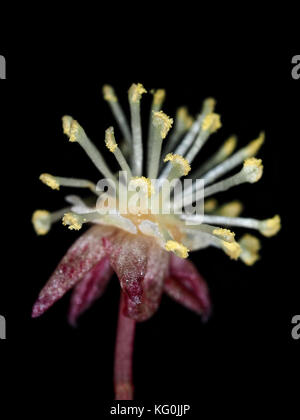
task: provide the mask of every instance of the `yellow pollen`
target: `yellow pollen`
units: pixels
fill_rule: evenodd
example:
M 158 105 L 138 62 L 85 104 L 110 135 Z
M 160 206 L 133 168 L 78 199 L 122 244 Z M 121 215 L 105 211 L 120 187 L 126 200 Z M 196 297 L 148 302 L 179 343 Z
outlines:
M 52 175 L 45 173 L 44 173 L 40 175 L 39 179 L 45 184 L 51 188 L 55 190 L 59 190 L 59 184 L 56 179 Z
M 222 228 L 217 228 L 212 231 L 213 235 L 214 235 L 227 242 L 231 242 L 230 243 L 234 242 L 235 233 L 230 231 L 230 230 Z
M 245 234 L 241 239 L 239 242 L 240 245 L 242 250 L 240 257 L 241 260 L 247 265 L 252 265 L 260 258 L 259 253 L 259 251 L 261 247 L 259 239 L 254 236 L 249 234 Z
M 263 132 L 261 132 L 256 140 L 251 141 L 246 147 L 246 155 L 250 157 L 253 156 L 255 156 L 260 148 L 264 142 L 265 138 L 265 133 Z
M 213 112 L 213 111 L 215 108 L 216 104 L 216 100 L 214 98 L 210 97 L 205 99 L 204 104 L 207 109 L 209 109 L 209 112 Z
M 114 130 L 113 127 L 109 127 L 105 132 L 105 142 L 106 146 L 109 150 L 109 151 L 113 153 L 118 146 L 116 142 L 114 134 Z
M 164 89 L 159 89 L 155 91 L 153 98 L 153 104 L 158 106 L 162 104 L 165 98 L 166 92 Z
M 189 249 L 182 244 L 176 241 L 172 240 L 168 240 L 165 245 L 165 249 L 168 251 L 171 251 L 181 258 L 187 258 L 188 256 Z
M 218 204 L 217 200 L 213 198 L 206 200 L 204 204 L 204 211 L 207 212 L 211 212 L 215 210 Z
M 252 157 L 247 159 L 244 162 L 243 170 L 245 171 L 247 178 L 250 183 L 254 183 L 258 181 L 262 176 L 263 172 L 263 168 L 262 161 L 263 160 Z
M 63 130 L 64 134 L 65 134 L 69 136 L 70 134 L 71 125 L 73 120 L 73 118 L 69 116 L 65 115 L 67 116 L 63 116 L 62 120 L 63 124 Z
M 113 87 L 109 85 L 104 85 L 102 89 L 103 95 L 105 100 L 109 102 L 117 102 L 118 100 L 115 94 Z
M 165 156 L 164 161 L 165 162 L 166 162 L 170 161 L 173 166 L 179 169 L 180 173 L 185 176 L 190 172 L 191 168 L 191 167 L 188 161 L 180 155 L 178 154 L 169 153 Z
M 276 215 L 272 218 L 268 219 L 261 222 L 260 225 L 259 232 L 260 230 L 261 234 L 267 237 L 270 237 L 276 235 L 281 228 L 281 220 L 279 215 Z
M 150 179 L 143 176 L 139 177 L 132 177 L 130 181 L 130 183 L 132 186 L 139 187 L 145 190 L 147 190 L 147 193 L 149 197 L 154 193 L 154 188 Z
M 194 117 L 190 116 L 186 107 L 182 107 L 177 110 L 177 117 L 181 122 L 185 128 L 185 129 L 189 129 L 192 125 L 194 121 Z
M 32 218 L 32 222 L 35 230 L 38 235 L 43 235 L 47 234 L 51 227 L 50 214 L 51 213 L 46 210 L 37 210 L 33 213 Z
M 225 155 L 227 156 L 231 155 L 235 148 L 237 143 L 237 137 L 233 135 L 234 136 L 229 137 L 225 142 L 223 146 L 223 150 Z
M 235 241 L 230 243 L 228 242 L 222 241 L 222 246 L 225 253 L 232 259 L 237 260 L 239 257 L 241 253 L 241 246 Z
M 80 230 L 82 226 L 82 223 L 81 223 L 76 215 L 72 213 L 66 213 L 63 217 L 62 222 L 64 226 L 70 225 L 67 227 L 71 230 Z
M 220 119 L 220 115 L 215 113 L 209 113 L 204 119 L 202 124 L 202 128 L 204 131 L 208 131 L 211 133 L 213 133 L 217 131 L 222 125 Z
M 72 142 L 76 142 L 77 140 L 77 136 L 79 127 L 80 127 L 79 123 L 75 120 L 72 120 L 72 123 L 70 128 L 69 141 Z
M 227 217 L 236 217 L 240 215 L 240 214 L 243 210 L 243 206 L 241 202 L 237 200 L 230 202 L 223 205 L 218 209 L 216 213 L 219 215 Z
M 129 100 L 134 103 L 136 103 L 140 102 L 141 98 L 143 93 L 147 93 L 147 91 L 140 82 L 139 84 L 132 84 L 128 92 L 129 96 Z
M 173 122 L 173 119 L 167 116 L 163 111 L 158 111 L 160 112 L 153 112 L 153 122 L 154 126 L 160 129 L 160 134 L 162 139 L 164 139 L 167 135 L 168 132 L 172 126 Z

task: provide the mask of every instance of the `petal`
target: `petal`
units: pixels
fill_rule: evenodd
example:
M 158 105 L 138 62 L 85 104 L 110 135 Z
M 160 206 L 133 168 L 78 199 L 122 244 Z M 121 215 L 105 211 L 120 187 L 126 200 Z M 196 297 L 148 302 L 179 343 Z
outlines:
M 70 309 L 69 314 L 68 320 L 71 325 L 76 326 L 76 322 L 78 317 L 86 310 L 91 306 L 93 302 L 99 298 L 103 293 L 113 273 L 113 271 L 109 263 L 109 259 L 106 257 L 104 257 L 80 280 L 75 287 L 71 297 Z
M 169 296 L 182 305 L 200 315 L 202 314 L 203 310 L 202 305 L 194 294 L 184 286 L 180 282 L 180 281 L 172 277 L 168 277 L 165 281 L 164 286 L 164 290 Z
M 177 257 L 176 255 L 172 254 L 170 258 L 170 277 L 178 281 L 181 286 L 189 292 L 197 299 L 199 304 L 201 307 L 202 317 L 206 320 L 209 316 L 211 312 L 211 303 L 210 299 L 209 292 L 206 282 L 200 274 L 195 266 L 191 261 Z M 168 290 L 165 291 L 168 293 Z
M 128 295 L 131 300 L 137 304 L 141 302 L 141 298 L 143 293 L 142 284 L 141 284 L 146 272 L 147 259 L 146 255 L 148 244 L 140 235 L 134 235 L 120 230 L 113 237 L 107 238 L 103 238 L 103 243 L 106 253 L 110 260 L 110 263 L 117 275 L 120 281 L 121 287 Z
M 94 226 L 86 232 L 71 246 L 40 293 L 38 299 L 34 305 L 32 313 L 32 317 L 37 317 L 41 315 L 70 289 L 101 259 L 105 256 L 101 238 L 106 235 L 112 234 L 115 230 L 107 227 Z
M 169 258 L 169 254 L 158 245 L 155 239 L 145 235 L 134 235 L 121 231 L 113 237 L 103 239 L 105 249 L 110 259 L 110 263 L 119 278 L 123 290 L 126 294 L 125 298 L 126 314 L 137 321 L 141 321 L 150 317 L 158 307 L 163 289 L 163 282 L 168 269 Z
M 164 281 L 168 273 L 169 261 L 169 256 L 170 254 L 157 245 L 156 241 L 151 239 L 150 242 L 147 253 L 147 264 L 145 276 L 142 282 L 143 288 L 143 293 L 141 301 L 141 304 L 138 305 L 125 297 L 125 312 L 129 317 L 138 321 L 143 321 L 151 317 L 156 311 L 158 309 L 163 291 Z

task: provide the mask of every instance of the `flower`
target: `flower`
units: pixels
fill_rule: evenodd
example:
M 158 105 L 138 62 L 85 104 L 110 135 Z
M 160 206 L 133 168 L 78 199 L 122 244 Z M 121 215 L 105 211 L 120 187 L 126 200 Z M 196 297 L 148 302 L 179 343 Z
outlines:
M 114 156 L 125 178 L 117 183 L 116 174 L 111 170 L 100 152 L 89 139 L 80 124 L 70 116 L 63 116 L 63 130 L 71 142 L 78 142 L 103 176 L 98 185 L 88 180 L 42 174 L 39 179 L 52 189 L 57 190 L 64 186 L 90 189 L 95 200 L 85 200 L 76 195 L 65 197 L 70 206 L 52 213 L 46 210 L 36 210 L 31 218 L 37 235 L 44 235 L 51 229 L 51 225 L 59 220 L 71 230 L 80 230 L 84 224 L 93 224 L 70 248 L 39 295 L 32 312 L 33 317 L 40 316 L 69 290 L 73 288 L 68 322 L 75 326 L 78 318 L 92 303 L 102 295 L 114 271 L 120 280 L 121 294 L 116 346 L 114 379 L 116 399 L 133 399 L 132 368 L 132 354 L 136 322 L 141 322 L 151 317 L 158 308 L 162 294 L 166 293 L 179 303 L 199 314 L 205 320 L 210 316 L 211 306 L 207 284 L 192 263 L 187 259 L 189 252 L 212 246 L 222 249 L 231 259 L 239 259 L 249 266 L 259 259 L 260 240 L 248 233 L 236 242 L 235 233 L 224 227 L 234 226 L 257 230 L 264 236 L 273 236 L 280 230 L 280 219 L 278 215 L 265 220 L 238 217 L 243 210 L 243 205 L 237 200 L 220 205 L 211 196 L 243 183 L 256 183 L 263 175 L 262 160 L 255 157 L 264 141 L 264 133 L 233 154 L 237 141 L 235 136 L 230 137 L 210 159 L 192 173 L 191 179 L 195 181 L 201 178 L 205 181 L 204 198 L 204 214 L 187 214 L 180 211 L 184 202 L 184 207 L 193 204 L 196 194 L 203 191 L 203 185 L 193 181 L 184 189 L 183 200 L 175 194 L 181 178 L 187 176 L 191 170 L 191 163 L 212 134 L 221 128 L 220 114 L 215 113 L 215 100 L 211 98 L 205 100 L 200 114 L 194 120 L 185 108 L 179 108 L 175 121 L 161 110 L 166 91 L 160 89 L 153 92 L 148 138 L 146 166 L 143 161 L 144 156 L 140 115 L 141 99 L 147 90 L 140 84 L 132 84 L 128 93 L 131 117 L 130 127 L 113 88 L 107 85 L 103 86 L 103 94 L 116 119 L 124 140 L 119 145 L 115 138 L 113 126 L 106 129 L 104 142 L 107 148 Z M 232 176 L 225 175 L 240 166 L 240 170 Z M 166 184 L 169 188 L 168 200 L 164 194 Z M 102 187 L 105 179 L 108 190 Z M 147 177 L 142 174 L 145 165 Z

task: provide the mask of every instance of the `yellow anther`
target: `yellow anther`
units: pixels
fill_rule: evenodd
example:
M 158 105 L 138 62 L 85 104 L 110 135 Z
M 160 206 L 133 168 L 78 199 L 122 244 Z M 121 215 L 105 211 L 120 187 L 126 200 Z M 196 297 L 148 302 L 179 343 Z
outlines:
M 142 84 L 138 83 L 139 84 L 132 84 L 128 92 L 129 96 L 129 101 L 133 103 L 137 103 L 140 102 L 141 98 L 143 93 L 147 93 L 146 89 L 144 88 Z
M 153 104 L 157 106 L 159 106 L 164 102 L 166 94 L 166 91 L 163 89 L 158 89 L 154 92 L 153 99 Z
M 243 206 L 241 202 L 237 200 L 230 202 L 223 205 L 218 209 L 217 208 L 216 214 L 227 217 L 238 217 L 241 213 L 243 210 Z
M 130 186 L 134 187 L 135 188 L 139 187 L 147 193 L 149 197 L 154 193 L 154 188 L 150 179 L 143 176 L 139 177 L 132 177 L 130 181 Z
M 182 244 L 176 241 L 172 240 L 168 240 L 165 245 L 165 249 L 168 251 L 171 251 L 175 253 L 178 257 L 183 258 L 187 258 L 188 256 L 189 249 Z
M 239 244 L 235 241 L 230 243 L 228 242 L 222 241 L 222 247 L 225 253 L 232 259 L 237 260 L 239 257 L 241 253 L 241 248 Z
M 215 113 L 209 113 L 204 119 L 202 123 L 202 129 L 205 131 L 210 131 L 208 132 L 213 133 L 215 132 L 222 126 L 220 118 L 220 115 Z
M 167 116 L 163 111 L 158 111 L 160 112 L 153 112 L 153 122 L 154 126 L 160 129 L 160 134 L 162 139 L 164 139 L 167 135 L 168 132 L 172 126 L 173 123 L 173 119 Z
M 218 204 L 217 200 L 213 198 L 206 200 L 204 204 L 204 212 L 207 213 L 211 212 L 215 210 Z
M 51 175 L 46 173 L 44 173 L 40 175 L 39 179 L 45 184 L 51 188 L 55 190 L 59 190 L 60 188 L 59 184 L 54 176 Z
M 206 98 L 203 103 L 203 112 L 210 113 L 212 113 L 214 111 L 216 104 L 216 100 L 214 98 L 210 97 L 208 98 Z
M 105 132 L 105 142 L 106 146 L 109 150 L 109 151 L 113 153 L 116 149 L 118 146 L 116 142 L 114 134 L 114 130 L 113 127 L 109 127 Z
M 229 137 L 225 142 L 222 147 L 222 150 L 225 156 L 230 156 L 236 147 L 237 143 L 237 137 L 233 135 L 234 136 Z
M 77 141 L 77 137 L 80 126 L 78 122 L 76 120 L 72 120 L 71 126 L 70 128 L 69 141 L 71 142 L 75 142 Z
M 51 225 L 51 221 L 50 214 L 47 210 L 37 210 L 33 213 L 32 217 L 32 221 L 35 231 L 38 235 L 43 235 L 47 234 L 50 229 Z
M 256 155 L 258 151 L 264 142 L 265 138 L 265 133 L 263 132 L 261 132 L 258 138 L 250 142 L 245 148 L 245 153 L 247 157 L 251 157 Z
M 281 228 L 281 220 L 279 215 L 275 215 L 274 217 L 260 222 L 259 230 L 263 236 L 270 237 L 276 235 Z
M 173 166 L 177 169 L 180 175 L 181 176 L 185 176 L 190 172 L 191 168 L 191 167 L 188 161 L 180 155 L 178 154 L 169 153 L 165 156 L 164 161 L 165 162 L 166 162 L 170 161 Z
M 193 117 L 189 115 L 188 110 L 186 107 L 180 107 L 177 111 L 176 117 L 178 120 L 178 121 L 183 128 L 187 130 L 191 127 L 194 121 L 194 119 Z
M 261 159 L 257 159 L 253 157 L 249 158 L 244 161 L 243 171 L 246 176 L 248 182 L 253 183 L 257 182 L 262 176 L 263 172 L 263 168 L 262 161 Z
M 259 239 L 254 236 L 249 234 L 248 234 L 243 235 L 243 236 L 239 242 L 242 252 L 241 250 L 240 259 L 247 265 L 252 265 L 260 258 L 259 253 L 259 251 L 261 247 Z
M 73 119 L 71 116 L 65 115 L 67 116 L 63 116 L 62 120 L 63 126 L 63 131 L 66 135 L 70 136 L 70 132 L 71 126 Z
M 223 240 L 224 241 L 231 243 L 234 242 L 235 233 L 230 231 L 230 230 L 222 228 L 215 228 L 212 233 L 217 237 Z
M 68 228 L 71 230 L 80 230 L 82 226 L 82 224 L 80 221 L 78 216 L 72 213 L 65 213 L 65 214 L 62 219 L 62 222 L 64 226 L 67 226 L 68 224 Z
M 117 102 L 118 100 L 115 94 L 115 92 L 112 86 L 105 84 L 102 89 L 104 99 L 109 102 Z

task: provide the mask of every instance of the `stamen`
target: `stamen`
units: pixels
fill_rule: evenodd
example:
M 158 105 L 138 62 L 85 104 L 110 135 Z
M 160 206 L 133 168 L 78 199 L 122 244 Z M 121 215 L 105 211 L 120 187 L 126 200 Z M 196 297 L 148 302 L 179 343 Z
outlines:
M 152 123 L 153 112 L 159 112 L 164 101 L 166 93 L 164 89 L 159 89 L 154 92 L 153 97 L 152 105 L 150 110 L 149 125 L 148 131 L 147 150 L 147 173 L 149 173 L 150 164 L 150 160 L 152 152 L 154 132 L 154 127 Z
M 59 184 L 53 176 L 49 174 L 46 173 L 42 173 L 39 178 L 41 181 L 52 189 L 59 190 L 60 186 Z
M 109 151 L 113 153 L 117 160 L 122 170 L 123 171 L 127 172 L 129 178 L 130 177 L 132 176 L 131 170 L 123 154 L 119 148 L 117 143 L 116 142 L 114 134 L 114 130 L 113 127 L 109 127 L 105 132 L 105 140 L 106 146 L 109 150 Z
M 131 135 L 128 123 L 125 115 L 118 101 L 118 99 L 113 88 L 109 85 L 104 85 L 103 88 L 103 94 L 104 98 L 108 103 L 116 120 L 123 135 L 128 145 L 131 145 Z
M 149 198 L 154 192 L 154 188 L 150 179 L 143 176 L 141 177 L 135 177 L 131 178 L 130 182 L 130 186 L 131 186 L 136 189 L 137 188 L 139 188 L 147 194 Z
M 114 180 L 114 176 L 106 164 L 100 152 L 89 139 L 83 129 L 76 120 L 72 119 L 72 121 L 70 124 L 70 117 L 66 115 L 63 119 L 64 132 L 68 135 L 71 142 L 78 142 L 85 151 L 99 171 L 107 178 Z
M 188 256 L 189 249 L 182 244 L 176 241 L 172 240 L 168 240 L 165 245 L 165 249 L 168 251 L 171 251 L 175 253 L 178 257 L 183 258 L 187 258 Z
M 46 210 L 37 210 L 33 213 L 32 218 L 32 222 L 35 230 L 38 235 L 45 235 L 50 230 L 51 226 L 51 213 Z
M 88 180 L 82 179 L 63 177 L 54 176 L 46 173 L 42 174 L 41 174 L 39 178 L 42 182 L 48 186 L 53 189 L 59 190 L 61 185 L 62 186 L 70 187 L 83 188 L 89 188 L 92 192 L 96 193 L 96 188 L 95 184 Z
M 234 186 L 236 186 L 246 182 L 253 183 L 257 182 L 261 178 L 263 171 L 263 167 L 261 163 L 261 159 L 250 158 L 245 161 L 242 170 L 238 173 L 221 181 L 206 188 L 205 189 L 205 197 L 207 197 L 217 193 L 225 191 Z
M 187 151 L 194 141 L 198 132 L 201 128 L 203 121 L 208 114 L 213 113 L 216 102 L 213 98 L 207 98 L 203 103 L 203 105 L 201 113 L 193 124 L 190 129 L 175 150 L 174 153 L 184 156 Z M 164 169 L 159 177 L 160 181 L 160 185 L 165 178 L 166 179 L 171 169 L 171 165 L 169 164 L 164 167 Z
M 258 138 L 250 143 L 245 147 L 241 149 L 229 158 L 212 169 L 205 174 L 202 178 L 206 181 L 206 185 L 211 183 L 215 180 L 231 170 L 243 162 L 244 160 L 255 156 L 262 145 L 265 137 L 264 132 L 261 132 Z
M 247 182 L 252 183 L 257 182 L 261 178 L 263 171 L 263 167 L 261 159 L 250 158 L 250 159 L 245 160 L 244 165 L 241 171 L 234 175 L 212 185 L 205 188 L 204 191 L 205 198 L 217 193 L 225 191 L 233 187 Z M 184 197 L 184 201 L 186 206 L 192 204 L 194 197 L 193 191 L 198 192 L 203 188 L 202 183 L 197 189 L 193 184 L 185 190 Z M 179 206 L 175 204 L 175 209 Z
M 232 242 L 234 241 L 235 233 L 230 231 L 231 230 L 220 228 L 215 228 L 212 232 L 215 236 L 225 241 L 226 242 Z
M 163 151 L 164 155 L 172 151 L 178 142 L 179 138 L 187 131 L 191 128 L 194 122 L 194 117 L 190 116 L 186 107 L 182 107 L 177 110 L 174 129 Z
M 204 205 L 204 212 L 206 213 L 210 213 L 214 211 L 217 207 L 218 203 L 216 199 L 212 198 L 211 199 L 205 200 Z
M 196 217 L 187 219 L 193 221 L 194 219 L 195 223 L 195 224 L 191 224 L 187 225 L 182 229 L 187 231 L 192 230 L 196 230 L 213 236 L 216 238 L 226 242 L 232 242 L 234 241 L 235 233 L 227 229 L 225 229 L 207 224 L 202 223 L 200 224 L 196 224 L 197 221 Z
M 142 94 L 147 92 L 144 88 L 142 84 L 133 84 L 130 88 L 128 93 L 131 115 L 131 122 L 133 142 L 132 159 L 132 165 L 134 175 L 139 176 L 142 174 L 143 160 L 142 134 L 140 114 L 140 102 Z
M 166 93 L 167 92 L 163 89 L 158 89 L 154 92 L 153 99 L 153 105 L 154 111 L 159 111 L 165 99 Z
M 205 215 L 200 217 L 198 216 L 186 216 L 182 215 L 181 218 L 192 222 L 196 224 L 197 222 L 199 223 L 218 224 L 223 225 L 240 227 L 254 229 L 259 230 L 261 234 L 268 237 L 273 236 L 278 233 L 281 227 L 281 223 L 279 215 L 276 215 L 272 218 L 264 220 L 259 220 L 251 218 L 231 217 L 219 216 Z
M 261 247 L 259 239 L 254 236 L 249 234 L 245 234 L 241 239 L 239 242 L 241 249 L 240 259 L 247 265 L 253 265 L 259 258 L 260 260 L 259 251 Z
M 235 241 L 231 243 L 229 243 L 224 241 L 223 240 L 221 244 L 223 251 L 232 259 L 237 260 L 241 254 L 241 246 Z
M 175 179 L 179 179 L 180 177 L 185 176 L 190 172 L 191 168 L 189 163 L 188 160 L 177 154 L 170 153 L 164 158 L 164 162 L 166 162 L 170 161 L 172 165 L 172 168 L 167 178 L 169 182 L 170 182 Z
M 210 113 L 204 117 L 201 127 L 200 131 L 194 143 L 191 148 L 187 153 L 186 157 L 191 163 L 195 157 L 199 152 L 211 134 L 217 131 L 222 125 L 220 119 L 220 115 L 215 113 Z
M 158 172 L 162 145 L 162 141 L 167 135 L 173 123 L 173 119 L 167 116 L 163 111 L 153 112 L 153 124 L 154 128 L 153 143 L 151 150 L 151 154 L 149 162 L 149 168 L 148 177 L 152 179 L 156 179 Z
M 240 201 L 236 200 L 233 201 L 225 204 L 224 204 L 218 208 L 215 212 L 216 216 L 217 215 L 229 217 L 236 217 L 240 215 L 243 210 L 243 205 Z
M 259 230 L 263 236 L 270 237 L 277 234 L 277 233 L 281 228 L 281 223 L 280 216 L 278 215 L 273 216 L 275 217 L 259 222 Z
M 62 222 L 64 226 L 69 226 L 67 227 L 71 230 L 80 230 L 82 226 L 82 225 L 85 220 L 81 215 L 77 215 L 69 212 L 70 213 L 65 213 L 62 219 Z
M 227 139 L 219 149 L 209 160 L 199 167 L 199 169 L 193 174 L 193 178 L 195 179 L 200 177 L 205 173 L 216 166 L 220 163 L 224 161 L 228 156 L 230 156 L 236 147 L 237 142 L 237 138 L 236 136 L 232 136 Z
M 70 210 L 70 207 L 67 207 L 52 213 L 46 210 L 37 210 L 33 213 L 32 217 L 32 221 L 34 228 L 35 232 L 39 235 L 44 235 L 48 233 L 48 232 L 51 228 L 52 224 L 56 222 L 61 219 L 61 218 L 66 212 Z

